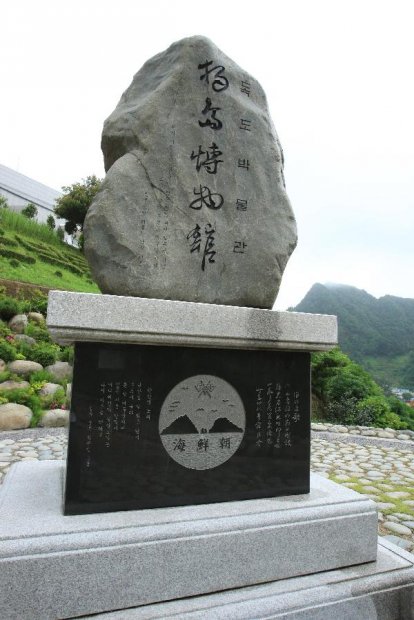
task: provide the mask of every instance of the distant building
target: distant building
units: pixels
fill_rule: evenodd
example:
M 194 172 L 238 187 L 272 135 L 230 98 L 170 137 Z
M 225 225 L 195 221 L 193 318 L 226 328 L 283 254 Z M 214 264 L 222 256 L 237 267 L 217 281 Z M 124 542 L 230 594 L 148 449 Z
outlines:
M 32 203 L 38 208 L 38 214 L 36 218 L 38 222 L 46 222 L 48 216 L 51 215 L 57 220 L 53 210 L 55 205 L 55 200 L 61 196 L 60 192 L 47 186 L 1 164 L 0 165 L 0 194 L 6 198 L 11 209 L 18 212 L 22 210 L 28 203 Z M 58 220 L 57 224 L 61 225 L 64 224 L 64 220 Z

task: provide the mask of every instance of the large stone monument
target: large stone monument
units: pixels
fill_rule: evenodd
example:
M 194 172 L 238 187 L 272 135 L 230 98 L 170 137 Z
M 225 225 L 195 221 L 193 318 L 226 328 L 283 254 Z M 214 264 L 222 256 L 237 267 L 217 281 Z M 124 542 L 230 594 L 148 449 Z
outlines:
M 412 556 L 386 543 L 377 544 L 377 513 L 373 501 L 310 472 L 310 352 L 332 348 L 337 342 L 336 317 L 270 311 L 285 264 L 296 242 L 295 221 L 284 189 L 282 155 L 260 85 L 207 40 L 198 36 L 177 43 L 145 64 L 105 125 L 102 143 L 108 175 L 88 214 L 85 229 L 86 252 L 104 296 L 54 291 L 49 295 L 48 328 L 59 343 L 76 343 L 67 462 L 18 463 L 7 476 L 0 498 L 1 613 L 6 620 L 48 620 L 91 616 L 105 620 L 250 618 L 412 620 L 414 570 Z

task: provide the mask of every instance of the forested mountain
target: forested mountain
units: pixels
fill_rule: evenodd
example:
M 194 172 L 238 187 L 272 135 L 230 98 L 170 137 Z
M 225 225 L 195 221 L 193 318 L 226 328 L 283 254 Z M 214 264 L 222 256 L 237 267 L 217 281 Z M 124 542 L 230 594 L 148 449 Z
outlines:
M 372 372 L 378 379 L 389 384 L 414 387 L 414 299 L 401 298 L 389 295 L 377 299 L 363 290 L 350 286 L 335 284 L 324 285 L 316 283 L 309 291 L 301 302 L 293 310 L 300 312 L 334 314 L 338 316 L 339 342 L 341 349 Z

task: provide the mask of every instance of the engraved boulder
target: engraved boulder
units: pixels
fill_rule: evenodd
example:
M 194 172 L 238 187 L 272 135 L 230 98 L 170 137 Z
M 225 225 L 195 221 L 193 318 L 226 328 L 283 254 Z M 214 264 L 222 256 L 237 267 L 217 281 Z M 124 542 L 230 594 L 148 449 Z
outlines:
M 283 153 L 269 114 L 264 91 L 255 79 L 226 56 L 208 39 L 198 36 L 181 40 L 146 62 L 123 95 L 117 107 L 104 124 L 102 146 L 107 174 L 100 191 L 89 208 L 85 222 L 85 252 L 93 275 L 102 291 L 111 294 L 246 306 L 271 308 L 278 292 L 284 268 L 297 242 L 295 219 L 286 193 L 283 172 Z

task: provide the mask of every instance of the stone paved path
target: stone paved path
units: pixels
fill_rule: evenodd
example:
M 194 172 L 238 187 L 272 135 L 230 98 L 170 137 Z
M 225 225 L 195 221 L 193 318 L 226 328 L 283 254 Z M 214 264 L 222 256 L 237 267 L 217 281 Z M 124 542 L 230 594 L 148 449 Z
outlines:
M 405 442 L 360 438 L 321 438 L 319 434 L 312 437 L 312 470 L 320 474 L 366 495 L 376 502 L 379 510 L 379 533 L 409 551 L 414 551 L 414 446 Z M 18 461 L 54 459 L 65 458 L 67 438 L 67 431 L 63 429 L 38 429 L 30 431 L 4 433 L 0 434 L 0 485 L 12 463 Z

